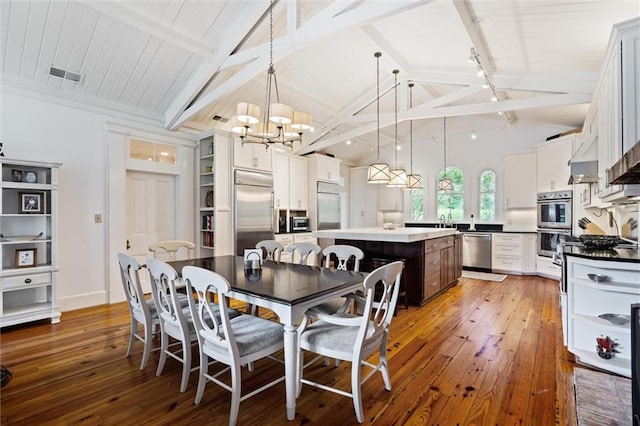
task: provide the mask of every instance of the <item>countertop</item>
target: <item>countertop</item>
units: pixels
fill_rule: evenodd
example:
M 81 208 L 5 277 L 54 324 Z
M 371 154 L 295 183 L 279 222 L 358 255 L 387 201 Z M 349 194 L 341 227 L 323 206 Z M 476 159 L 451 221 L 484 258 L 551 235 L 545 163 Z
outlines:
M 573 256 L 596 260 L 603 260 L 640 263 L 640 252 L 637 248 L 631 249 L 624 248 L 624 249 L 617 248 L 609 249 L 590 249 L 582 247 L 572 246 L 568 246 L 563 249 L 566 256 Z
M 400 227 L 393 230 L 386 230 L 381 227 L 372 227 L 370 228 L 359 228 L 313 231 L 312 235 L 318 238 L 341 239 L 349 240 L 372 241 L 410 243 L 457 234 L 459 232 L 454 228 L 410 228 Z

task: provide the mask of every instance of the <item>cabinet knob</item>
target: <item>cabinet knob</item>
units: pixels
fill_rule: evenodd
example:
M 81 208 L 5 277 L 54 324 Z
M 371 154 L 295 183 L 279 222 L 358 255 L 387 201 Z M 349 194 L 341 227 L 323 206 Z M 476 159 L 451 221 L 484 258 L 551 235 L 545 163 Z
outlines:
M 27 284 L 28 284 L 32 282 L 32 279 L 31 278 L 27 278 L 23 281 Z

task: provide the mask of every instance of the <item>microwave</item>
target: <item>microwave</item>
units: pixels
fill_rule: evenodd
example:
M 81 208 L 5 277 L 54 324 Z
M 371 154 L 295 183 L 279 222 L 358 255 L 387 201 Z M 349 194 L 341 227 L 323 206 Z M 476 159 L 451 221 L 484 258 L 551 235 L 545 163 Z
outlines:
M 290 220 L 290 232 L 306 232 L 310 230 L 310 226 L 309 219 L 308 217 L 291 217 Z

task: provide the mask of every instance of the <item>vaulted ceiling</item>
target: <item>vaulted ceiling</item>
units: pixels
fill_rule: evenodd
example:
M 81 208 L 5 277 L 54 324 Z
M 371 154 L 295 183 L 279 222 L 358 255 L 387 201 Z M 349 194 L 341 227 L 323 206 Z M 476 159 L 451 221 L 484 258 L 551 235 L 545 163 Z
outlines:
M 280 0 L 273 3 L 273 53 L 281 100 L 314 115 L 314 132 L 308 132 L 296 152 L 325 151 L 354 162 L 369 155 L 377 136 L 375 51 L 380 51 L 380 109 L 381 145 L 394 143 L 395 122 L 392 69 L 398 69 L 399 124 L 413 119 L 415 125 L 446 116 L 475 116 L 503 125 L 517 126 L 521 122 L 567 129 L 581 126 L 597 81 L 612 25 L 640 15 L 640 3 L 636 0 Z M 1 0 L 2 84 L 95 105 L 170 129 L 196 133 L 214 128 L 228 131 L 238 101 L 265 104 L 266 69 L 269 63 L 269 0 L 196 1 L 192 0 L 103 1 L 25 0 Z M 499 100 L 492 103 L 492 89 L 483 87 L 484 79 L 477 76 L 477 64 L 467 61 L 473 48 Z M 415 83 L 412 109 L 408 104 L 408 82 Z M 406 139 L 407 126 L 402 124 L 399 138 Z M 50 75 L 52 66 L 66 78 Z M 346 140 L 358 142 L 347 147 Z

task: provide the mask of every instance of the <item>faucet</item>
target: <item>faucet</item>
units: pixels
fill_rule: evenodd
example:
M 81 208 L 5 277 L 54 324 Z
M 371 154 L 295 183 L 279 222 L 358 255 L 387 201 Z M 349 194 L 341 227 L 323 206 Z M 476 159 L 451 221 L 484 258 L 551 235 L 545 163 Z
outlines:
M 446 218 L 444 214 L 442 214 L 439 218 L 439 223 L 438 228 L 443 228 L 446 220 Z
M 453 227 L 453 224 L 451 211 L 449 211 L 448 216 L 448 227 Z

